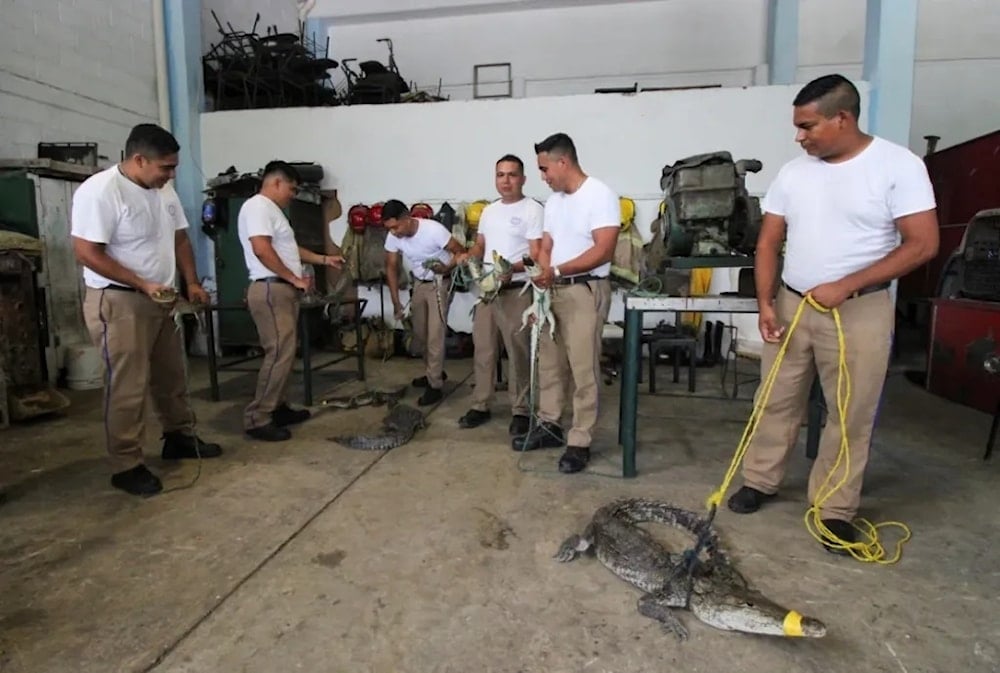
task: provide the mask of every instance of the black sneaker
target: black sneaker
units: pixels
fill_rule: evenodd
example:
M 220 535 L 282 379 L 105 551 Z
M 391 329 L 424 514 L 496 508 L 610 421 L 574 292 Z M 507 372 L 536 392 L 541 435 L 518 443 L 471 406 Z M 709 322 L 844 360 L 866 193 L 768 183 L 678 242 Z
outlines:
M 516 437 L 512 441 L 512 449 L 516 451 L 529 451 L 544 448 L 560 448 L 564 443 L 563 431 L 561 427 L 553 423 L 542 421 L 529 433 Z
M 834 536 L 845 543 L 853 543 L 857 541 L 857 532 L 854 526 L 850 522 L 837 519 L 822 519 L 821 522 Z M 830 542 L 822 539 L 821 543 L 824 549 L 831 553 L 841 555 L 850 555 L 849 550 L 838 546 L 831 546 L 831 543 L 836 544 L 840 544 L 832 541 Z
M 590 456 L 589 447 L 567 446 L 565 451 L 558 461 L 558 470 L 563 473 L 575 473 L 583 470 L 589 462 Z
M 468 429 L 476 427 L 483 424 L 491 419 L 491 412 L 471 409 L 458 420 L 459 427 Z
M 513 437 L 522 436 L 528 432 L 530 424 L 530 417 L 523 415 L 514 415 L 509 426 L 509 434 Z
M 730 510 L 737 513 L 746 514 L 755 512 L 767 501 L 775 497 L 775 494 L 768 494 L 748 486 L 743 486 L 730 497 L 727 504 Z
M 422 395 L 418 398 L 417 402 L 418 406 L 427 406 L 438 402 L 443 398 L 443 394 L 441 388 L 426 387 Z
M 222 454 L 221 445 L 206 442 L 194 435 L 190 435 L 180 431 L 163 433 L 164 443 L 161 452 L 161 457 L 165 460 L 190 459 L 200 458 L 215 458 Z
M 299 409 L 295 410 L 288 406 L 287 403 L 283 403 L 272 412 L 272 420 L 274 424 L 280 427 L 285 427 L 302 423 L 311 418 L 311 412 L 306 409 Z
M 419 387 L 424 388 L 428 387 L 428 380 L 425 374 L 425 376 L 414 378 L 411 382 L 412 387 Z M 446 372 L 442 372 L 442 381 L 448 381 L 448 376 Z
M 291 433 L 288 429 L 276 426 L 273 422 L 265 425 L 245 430 L 249 437 L 263 441 L 274 442 L 285 441 L 291 438 Z
M 111 478 L 111 485 L 132 495 L 145 496 L 153 495 L 162 491 L 162 484 L 159 478 L 149 471 L 142 463 L 133 468 L 113 474 Z

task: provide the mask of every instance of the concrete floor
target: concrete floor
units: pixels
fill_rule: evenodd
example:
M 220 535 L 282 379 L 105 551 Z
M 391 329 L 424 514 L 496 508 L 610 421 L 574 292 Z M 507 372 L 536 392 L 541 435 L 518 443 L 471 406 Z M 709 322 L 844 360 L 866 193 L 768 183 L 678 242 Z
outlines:
M 743 574 L 775 600 L 828 623 L 829 636 L 821 640 L 785 640 L 715 631 L 682 612 L 691 639 L 679 644 L 634 609 L 638 593 L 590 559 L 562 566 L 551 559 L 563 538 L 583 527 L 595 508 L 618 496 L 647 496 L 698 509 L 723 475 L 750 408 L 748 402 L 641 395 L 639 478 L 622 481 L 616 446 L 617 388 L 604 387 L 600 430 L 591 472 L 567 477 L 554 471 L 558 450 L 520 456 L 509 449 L 504 416 L 474 431 L 456 428 L 470 391 L 468 360 L 447 364 L 455 390 L 431 415 L 431 426 L 406 446 L 385 454 L 350 451 L 325 438 L 377 422 L 383 409 L 323 411 L 283 445 L 246 442 L 240 434 L 240 411 L 252 386 L 252 375 L 230 375 L 221 403 L 208 402 L 203 363 L 193 363 L 193 394 L 203 436 L 224 443 L 225 457 L 205 463 L 195 485 L 144 501 L 111 489 L 103 453 L 97 392 L 74 393 L 72 414 L 0 432 L 0 481 L 8 495 L 0 510 L 0 668 L 4 673 L 146 671 L 161 673 L 236 671 L 510 672 L 781 671 L 1000 671 L 1000 570 L 992 546 L 1000 537 L 996 512 L 997 463 L 981 462 L 989 417 L 929 395 L 896 373 L 890 379 L 866 485 L 865 516 L 906 521 L 914 532 L 898 565 L 880 566 L 829 555 L 807 534 L 802 520 L 808 462 L 798 448 L 781 498 L 756 515 L 741 517 L 722 509 L 716 523 Z M 150 431 L 151 466 L 171 489 L 191 483 L 197 464 L 165 465 L 158 459 L 157 427 Z M 371 364 L 369 384 L 389 386 L 417 374 L 416 362 Z M 718 393 L 718 371 L 700 370 L 699 394 Z M 663 369 L 660 390 L 683 392 Z M 332 380 L 321 376 L 317 389 L 329 388 Z

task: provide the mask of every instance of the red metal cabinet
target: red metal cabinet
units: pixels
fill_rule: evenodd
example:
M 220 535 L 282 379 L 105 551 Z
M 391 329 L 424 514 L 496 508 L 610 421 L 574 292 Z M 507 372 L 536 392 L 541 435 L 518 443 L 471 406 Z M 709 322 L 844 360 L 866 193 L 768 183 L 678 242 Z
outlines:
M 932 299 L 930 346 L 928 356 L 926 386 L 930 392 L 960 404 L 993 414 L 1000 399 L 1000 377 L 988 374 L 982 365 L 987 356 L 998 352 L 1000 343 L 1000 303 L 960 299 L 938 299 Z
M 900 300 L 920 299 L 935 296 L 942 269 L 950 254 L 957 249 L 967 224 L 978 211 L 1000 207 L 1000 130 L 999 130 L 925 156 L 925 161 L 935 194 L 940 231 L 939 253 L 936 258 L 900 279 L 898 293 Z

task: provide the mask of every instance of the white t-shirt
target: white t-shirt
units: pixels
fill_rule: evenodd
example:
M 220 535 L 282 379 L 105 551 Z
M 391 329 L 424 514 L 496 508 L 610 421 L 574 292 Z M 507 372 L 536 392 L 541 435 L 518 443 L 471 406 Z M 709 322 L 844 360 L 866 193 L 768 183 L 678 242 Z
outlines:
M 544 207 L 532 198 L 525 197 L 519 201 L 508 204 L 498 200 L 488 205 L 482 212 L 477 233 L 485 238 L 484 261 L 491 264 L 494 250 L 511 263 L 519 262 L 529 251 L 529 241 L 542 239 Z M 517 281 L 524 280 L 528 276 L 524 271 L 513 275 L 512 280 Z
M 88 178 L 77 188 L 72 199 L 71 222 L 71 235 L 88 241 L 104 244 L 106 254 L 145 280 L 169 286 L 175 285 L 176 276 L 175 232 L 189 227 L 178 196 L 172 185 L 168 184 L 160 189 L 145 189 L 125 177 L 115 165 Z M 118 284 L 84 266 L 83 276 L 86 286 L 97 289 Z
M 894 219 L 935 208 L 936 204 L 932 186 L 924 162 L 908 149 L 875 136 L 868 147 L 847 162 L 831 163 L 806 155 L 796 158 L 782 167 L 762 202 L 762 211 L 785 217 L 786 225 L 786 248 L 782 276 L 784 283 L 797 291 L 805 292 L 820 284 L 835 281 L 869 266 L 883 258 L 899 244 L 899 236 Z
M 557 191 L 547 199 L 544 210 L 544 231 L 549 233 L 553 241 L 551 264 L 555 266 L 575 258 L 594 245 L 592 232 L 596 229 L 608 227 L 620 227 L 620 212 L 619 197 L 606 184 L 589 175 L 582 185 L 572 195 Z M 610 262 L 598 266 L 587 273 L 594 276 L 608 277 L 611 266 Z
M 433 272 L 423 267 L 425 260 L 436 259 L 446 263 L 450 261 L 452 255 L 445 248 L 451 238 L 451 234 L 447 228 L 435 220 L 416 218 L 419 226 L 413 236 L 407 237 L 398 237 L 391 233 L 387 234 L 384 249 L 389 252 L 397 252 L 401 253 L 408 267 L 416 278 L 423 280 L 433 280 Z
M 266 267 L 254 254 L 250 237 L 257 236 L 266 236 L 271 238 L 271 244 L 279 258 L 290 271 L 300 278 L 303 270 L 298 245 L 292 228 L 282 210 L 269 198 L 259 193 L 243 203 L 238 214 L 238 234 L 244 253 L 244 257 L 251 281 L 276 276 L 276 273 Z

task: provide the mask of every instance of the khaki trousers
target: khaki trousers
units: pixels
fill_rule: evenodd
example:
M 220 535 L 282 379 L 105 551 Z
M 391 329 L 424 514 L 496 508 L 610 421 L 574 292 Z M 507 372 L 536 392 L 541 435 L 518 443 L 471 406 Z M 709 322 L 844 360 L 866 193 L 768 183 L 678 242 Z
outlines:
M 521 287 L 502 291 L 490 304 L 476 304 L 473 322 L 474 362 L 475 383 L 471 408 L 480 411 L 488 411 L 495 387 L 496 362 L 499 355 L 499 345 L 502 341 L 508 355 L 508 391 L 513 415 L 529 416 L 528 402 L 530 363 L 530 328 L 521 329 L 522 313 L 530 306 L 532 296 L 530 288 L 521 295 Z
M 447 329 L 446 323 L 450 306 L 450 297 L 448 291 L 448 279 L 443 279 L 437 292 L 434 282 L 414 279 L 411 291 L 411 313 L 414 332 L 413 337 L 415 348 L 422 352 L 426 376 L 430 387 L 437 389 L 442 388 L 445 356 L 445 340 Z
M 776 493 L 784 475 L 788 456 L 796 442 L 806 410 L 809 389 L 814 376 L 818 372 L 829 411 L 816 459 L 810 473 L 808 495 L 810 503 L 814 503 L 818 491 L 837 461 L 841 439 L 840 421 L 837 404 L 838 338 L 832 313 L 822 313 L 807 305 L 791 338 L 754 437 L 744 458 L 743 473 L 746 485 L 767 493 Z M 864 472 L 868 459 L 873 425 L 888 366 L 894 318 L 893 306 L 888 290 L 882 290 L 845 301 L 839 308 L 845 339 L 845 349 L 850 382 L 850 400 L 846 412 L 846 427 L 850 453 L 850 467 L 845 484 L 828 498 L 821 508 L 821 518 L 852 520 L 859 507 Z M 802 298 L 781 286 L 776 297 L 776 312 L 782 324 L 789 326 Z M 766 377 L 776 357 L 780 344 L 764 343 L 761 362 L 762 380 Z M 844 462 L 829 479 L 825 492 L 844 478 Z
M 552 290 L 551 307 L 556 323 L 556 341 L 550 337 L 547 323 L 541 332 L 539 348 L 539 418 L 544 421 L 559 424 L 567 387 L 564 374 L 567 362 L 573 386 L 572 400 L 573 414 L 572 425 L 567 435 L 567 444 L 571 446 L 590 447 L 598 413 L 598 382 L 600 378 L 601 337 L 610 307 L 611 288 L 607 279 L 569 285 L 555 285 Z
M 114 472 L 126 471 L 143 463 L 142 445 L 145 437 L 145 405 L 147 393 L 152 397 L 155 412 L 164 432 L 192 431 L 195 420 L 194 414 L 188 403 L 182 337 L 170 314 L 170 308 L 159 305 L 140 292 L 123 290 L 86 288 L 83 311 L 89 334 L 104 364 L 104 429 L 106 445 Z
M 272 412 L 287 399 L 288 382 L 295 362 L 300 292 L 293 286 L 284 283 L 251 282 L 247 292 L 248 307 L 256 326 L 264 356 L 257 382 L 255 397 L 244 411 L 244 425 L 247 430 L 268 425 L 272 420 Z

